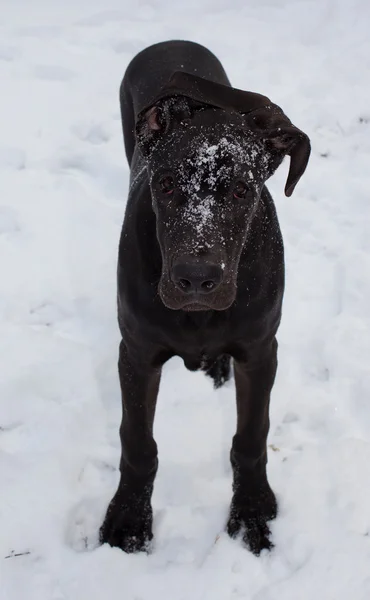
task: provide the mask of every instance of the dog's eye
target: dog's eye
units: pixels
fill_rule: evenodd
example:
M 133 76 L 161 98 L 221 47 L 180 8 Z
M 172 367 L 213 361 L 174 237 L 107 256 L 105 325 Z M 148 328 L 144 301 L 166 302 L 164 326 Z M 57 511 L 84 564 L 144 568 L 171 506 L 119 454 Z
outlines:
M 242 199 L 245 198 L 248 191 L 248 188 L 246 184 L 242 182 L 238 182 L 234 188 L 233 193 L 234 198 L 238 199 Z
M 164 176 L 159 182 L 160 189 L 162 193 L 168 195 L 172 194 L 174 190 L 175 184 L 173 177 L 169 176 Z

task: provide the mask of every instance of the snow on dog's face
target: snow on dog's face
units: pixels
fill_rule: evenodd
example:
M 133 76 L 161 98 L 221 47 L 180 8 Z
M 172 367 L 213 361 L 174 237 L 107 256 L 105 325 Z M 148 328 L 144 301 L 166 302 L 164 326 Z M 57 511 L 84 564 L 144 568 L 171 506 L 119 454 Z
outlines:
M 138 131 L 138 139 L 147 162 L 153 209 L 156 215 L 157 236 L 162 256 L 162 272 L 158 290 L 162 300 L 168 308 L 188 310 L 224 310 L 231 306 L 236 296 L 238 267 L 242 250 L 255 215 L 264 183 L 273 173 L 283 158 L 284 154 L 271 152 L 263 141 L 247 128 L 243 115 L 209 107 L 194 111 L 191 115 L 188 103 L 182 99 L 169 99 L 162 104 L 161 120 L 153 108 L 148 111 L 145 124 Z M 153 145 L 151 135 L 160 130 L 164 133 Z

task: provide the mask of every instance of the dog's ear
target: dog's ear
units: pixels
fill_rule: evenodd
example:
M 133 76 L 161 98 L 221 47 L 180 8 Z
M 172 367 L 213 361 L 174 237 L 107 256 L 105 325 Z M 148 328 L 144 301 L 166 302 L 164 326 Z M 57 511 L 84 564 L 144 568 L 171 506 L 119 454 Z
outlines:
M 160 94 L 180 93 L 200 102 L 228 110 L 232 109 L 245 115 L 247 126 L 260 137 L 266 140 L 266 145 L 275 159 L 276 169 L 286 155 L 290 156 L 290 167 L 285 188 L 285 194 L 290 197 L 295 187 L 306 168 L 310 154 L 310 142 L 308 136 L 292 124 L 284 112 L 267 97 L 253 92 L 245 91 L 204 79 L 185 72 L 175 72 Z
M 268 97 L 258 94 L 237 89 L 230 86 L 207 80 L 186 72 L 178 71 L 173 74 L 168 82 L 161 90 L 151 106 L 142 109 L 137 118 L 136 133 L 138 142 L 144 155 L 148 155 L 155 142 L 160 139 L 162 135 L 168 131 L 175 119 L 185 121 L 191 114 L 194 107 L 198 105 L 214 106 L 226 110 L 232 110 L 243 114 L 247 128 L 260 138 L 264 140 L 275 161 L 275 169 L 280 164 L 286 154 L 290 156 L 290 167 L 285 189 L 285 194 L 290 197 L 295 187 L 306 168 L 310 154 L 310 141 L 306 134 L 294 126 L 281 109 L 270 101 Z
M 148 109 L 143 110 L 139 113 L 136 125 L 136 138 L 144 156 L 148 156 L 151 150 L 159 139 L 170 130 L 171 126 L 176 122 L 178 123 L 187 124 L 192 114 L 193 106 L 190 106 L 190 99 L 183 96 L 175 96 L 173 97 L 165 97 L 159 100 L 152 106 Z
M 290 166 L 285 188 L 285 196 L 291 196 L 299 180 L 303 174 L 307 166 L 311 150 L 310 141 L 307 135 L 292 124 L 288 118 L 278 106 L 272 105 L 255 110 L 245 116 L 247 125 L 257 136 L 265 140 L 266 146 L 275 158 L 279 164 L 286 154 L 290 156 Z
M 267 97 L 257 93 L 240 90 L 224 84 L 219 83 L 182 71 L 176 71 L 172 75 L 166 85 L 162 89 L 159 97 L 178 94 L 189 98 L 198 103 L 205 105 L 221 108 L 225 110 L 231 109 L 241 113 L 245 113 L 271 104 L 271 101 Z
M 200 107 L 211 106 L 227 110 L 231 108 L 238 112 L 246 112 L 271 103 L 268 98 L 259 94 L 237 90 L 227 85 L 220 84 L 183 71 L 175 71 L 166 84 L 152 100 L 152 104 L 138 107 L 136 117 L 136 138 L 143 154 L 147 156 L 156 143 L 163 135 L 169 131 L 171 125 L 175 120 L 185 122 L 191 118 L 193 111 Z
M 162 109 L 160 105 L 155 105 L 140 114 L 136 126 L 136 138 L 144 156 L 148 155 L 152 146 L 157 140 L 166 128 L 166 125 Z

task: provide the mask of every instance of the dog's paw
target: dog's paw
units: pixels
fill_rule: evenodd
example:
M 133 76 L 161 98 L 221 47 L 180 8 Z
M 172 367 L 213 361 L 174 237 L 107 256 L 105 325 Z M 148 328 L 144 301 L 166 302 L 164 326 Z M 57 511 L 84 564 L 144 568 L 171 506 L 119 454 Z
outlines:
M 152 509 L 149 503 L 141 506 L 128 504 L 124 499 L 116 496 L 109 505 L 106 516 L 100 531 L 99 536 L 101 544 L 107 543 L 113 547 L 117 547 L 128 553 L 143 552 L 148 552 L 150 548 L 150 542 L 153 538 L 152 529 Z
M 265 549 L 270 551 L 274 546 L 270 538 L 271 534 L 268 523 L 277 516 L 277 504 L 275 496 L 270 487 L 262 491 L 258 495 L 254 495 L 244 499 L 243 501 L 239 500 L 234 496 L 231 506 L 227 526 L 227 531 L 230 536 L 234 538 L 241 532 L 244 544 L 257 556 Z

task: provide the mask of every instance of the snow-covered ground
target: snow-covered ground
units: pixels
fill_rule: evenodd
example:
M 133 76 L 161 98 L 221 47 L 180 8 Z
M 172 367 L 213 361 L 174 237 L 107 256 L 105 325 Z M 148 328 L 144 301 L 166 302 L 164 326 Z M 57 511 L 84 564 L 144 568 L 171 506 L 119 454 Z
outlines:
M 370 118 L 370 5 L 368 0 L 153 0 L 147 2 L 123 0 L 0 0 L 0 16 L 0 596 L 1 600 L 186 600 L 370 600 Z M 116 255 L 128 181 L 119 117 L 118 86 L 128 61 L 147 44 L 171 38 L 185 38 L 204 43 L 220 57 L 235 86 L 269 95 L 311 137 L 313 150 L 309 167 L 291 200 L 283 197 L 286 163 L 269 184 L 277 205 L 286 246 L 287 280 L 283 322 L 279 332 L 280 366 L 272 400 L 269 466 L 269 479 L 279 498 L 280 514 L 272 526 L 275 550 L 257 559 L 223 532 L 231 493 L 231 474 L 228 457 L 235 421 L 233 381 L 216 393 L 205 375 L 188 373 L 178 358 L 167 363 L 161 386 L 155 430 L 160 453 L 160 468 L 154 492 L 155 544 L 152 555 L 127 555 L 117 549 L 96 546 L 98 526 L 118 480 L 120 399 L 116 366 L 119 336 L 116 323 L 115 290 Z

